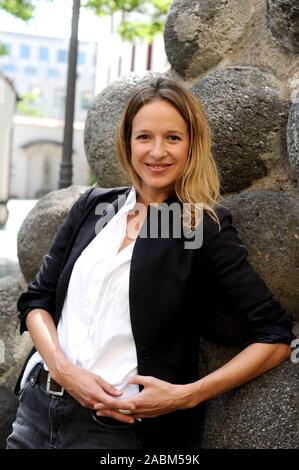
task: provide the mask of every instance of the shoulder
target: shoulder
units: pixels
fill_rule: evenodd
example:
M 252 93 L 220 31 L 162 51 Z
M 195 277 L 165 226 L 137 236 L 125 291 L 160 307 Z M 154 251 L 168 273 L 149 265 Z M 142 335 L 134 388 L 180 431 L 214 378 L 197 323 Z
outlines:
M 219 224 L 215 221 L 207 211 L 204 211 L 203 222 L 203 231 L 204 241 L 207 241 L 216 236 L 220 234 L 227 226 L 232 226 L 233 222 L 233 216 L 231 211 L 226 207 L 222 205 L 217 205 L 214 209 L 217 215 L 219 220 Z
M 80 202 L 80 205 L 83 206 L 84 210 L 88 209 L 91 206 L 100 202 L 113 202 L 119 195 L 127 193 L 130 191 L 131 187 L 123 186 L 125 187 L 111 187 L 113 188 L 96 187 L 92 187 L 88 188 L 82 192 L 80 197 L 77 202 Z

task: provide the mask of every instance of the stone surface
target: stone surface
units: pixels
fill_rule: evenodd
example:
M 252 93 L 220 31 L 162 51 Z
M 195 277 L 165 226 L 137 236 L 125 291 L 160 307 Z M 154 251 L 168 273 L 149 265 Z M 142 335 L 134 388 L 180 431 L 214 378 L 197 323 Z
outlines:
M 15 416 L 18 401 L 13 392 L 13 389 L 24 360 L 32 345 L 28 332 L 20 336 L 18 316 L 16 305 L 18 298 L 25 289 L 24 282 L 19 276 L 10 276 L 0 280 L 0 448 L 5 447 L 5 440 L 11 429 L 11 424 Z
M 271 72 L 274 76 L 290 86 L 292 86 L 292 81 L 299 77 L 299 54 L 294 54 L 289 52 L 284 48 L 280 46 L 278 42 L 274 40 L 269 28 L 267 18 L 267 4 L 266 0 L 251 0 L 254 8 L 254 13 L 250 25 L 246 30 L 232 51 L 228 52 L 219 66 L 224 67 L 234 65 L 238 66 L 243 65 L 247 66 L 251 65 L 266 71 Z
M 18 362 L 28 344 L 25 336 L 20 337 L 19 330 L 18 311 L 17 313 L 16 303 L 19 297 L 24 290 L 24 285 L 21 285 L 20 276 L 11 276 L 0 279 L 0 342 L 0 379 L 5 374 Z
M 213 154 L 222 177 L 222 187 L 224 192 L 230 192 L 239 191 L 248 187 L 256 180 L 265 176 L 276 166 L 282 166 L 287 159 L 286 136 L 285 138 L 289 106 L 289 97 L 284 85 L 271 74 L 252 67 L 230 67 L 210 74 L 193 85 L 192 89 L 203 104 L 206 110 L 212 130 L 213 142 Z
M 253 11 L 250 0 L 232 0 L 228 1 L 210 0 L 173 0 L 167 18 L 164 31 L 165 48 L 168 59 L 172 67 L 178 74 L 186 79 L 199 76 L 219 63 L 242 36 L 250 21 Z
M 287 133 L 288 156 L 290 164 L 295 174 L 297 181 L 299 187 L 299 90 L 294 98 L 294 101 L 291 108 L 289 115 Z
M 6 445 L 6 439 L 12 430 L 12 424 L 15 418 L 16 413 L 18 404 L 18 400 L 17 396 L 13 393 L 14 392 L 5 386 L 0 385 L 0 449 L 5 449 Z
M 71 207 L 86 188 L 82 186 L 73 185 L 68 188 L 55 191 L 48 194 L 39 200 L 35 207 L 31 210 L 22 225 L 18 233 L 18 256 L 21 270 L 27 282 L 32 280 L 40 268 L 43 256 L 47 253 L 49 248 L 58 228 L 64 220 Z
M 116 143 L 116 133 L 121 114 L 125 104 L 132 93 L 137 87 L 147 84 L 151 78 L 163 75 L 149 72 L 141 74 L 132 73 L 114 82 L 103 90 L 94 100 L 89 109 L 86 122 L 84 140 L 86 153 L 88 161 L 96 176 L 98 185 L 104 187 L 113 187 L 126 185 L 130 182 L 127 177 L 122 171 L 117 159 L 115 141 Z
M 298 428 L 297 402 L 298 398 L 298 366 L 289 359 L 270 371 L 240 387 L 207 402 L 207 408 L 204 433 L 202 443 L 202 448 L 239 449 L 255 449 L 298 448 L 299 439 Z M 201 353 L 207 368 L 203 373 L 209 373 L 227 363 L 239 350 L 222 346 L 203 340 L 201 346 Z
M 270 30 L 275 40 L 287 50 L 293 53 L 299 53 L 299 5 L 298 0 L 267 0 L 267 17 Z
M 237 228 L 239 235 L 249 252 L 249 260 L 253 267 L 267 284 L 275 296 L 293 315 L 299 321 L 299 197 L 290 193 L 267 190 L 245 192 L 226 198 L 224 203 L 233 213 L 233 223 Z

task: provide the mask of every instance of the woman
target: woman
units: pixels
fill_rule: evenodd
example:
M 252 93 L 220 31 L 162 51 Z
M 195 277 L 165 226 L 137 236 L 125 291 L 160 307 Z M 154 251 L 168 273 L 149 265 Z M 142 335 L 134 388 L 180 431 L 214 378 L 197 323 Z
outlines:
M 234 229 L 230 212 L 220 205 L 220 186 L 217 170 L 211 154 L 210 130 L 202 107 L 190 92 L 176 83 L 166 79 L 158 79 L 133 94 L 123 112 L 118 131 L 117 146 L 120 163 L 131 179 L 132 188 L 91 188 L 76 202 L 57 234 L 38 274 L 18 302 L 22 332 L 28 329 L 35 347 L 24 366 L 16 390 L 20 397 L 20 404 L 12 432 L 7 441 L 7 448 L 176 448 L 197 446 L 203 416 L 202 402 L 239 386 L 276 366 L 289 357 L 292 338 L 290 314 L 284 311 L 260 277 L 253 271 L 247 260 L 248 253 Z M 245 348 L 223 367 L 203 377 L 198 372 L 199 335 L 212 334 L 217 315 L 228 310 L 242 327 L 239 343 Z

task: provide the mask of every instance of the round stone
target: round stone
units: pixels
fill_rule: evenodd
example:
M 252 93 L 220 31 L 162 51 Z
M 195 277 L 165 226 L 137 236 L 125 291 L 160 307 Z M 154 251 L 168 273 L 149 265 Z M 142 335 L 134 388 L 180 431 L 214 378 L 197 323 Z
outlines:
M 138 74 L 132 73 L 123 78 L 119 79 L 108 86 L 98 95 L 96 96 L 89 109 L 86 122 L 84 139 L 87 158 L 90 165 L 94 172 L 99 186 L 108 187 L 124 186 L 129 184 L 129 179 L 123 172 L 118 162 L 116 151 L 116 133 L 122 111 L 130 95 L 135 91 L 138 86 L 146 85 L 152 78 L 161 76 L 163 75 L 149 72 L 143 74 Z
M 267 190 L 259 190 L 245 192 L 225 198 L 225 204 L 231 211 L 233 215 L 233 222 L 236 226 L 241 239 L 249 251 L 249 260 L 253 267 L 267 284 L 273 293 L 275 298 L 280 301 L 283 307 L 292 313 L 295 320 L 299 320 L 299 196 L 287 192 Z
M 232 192 L 239 191 L 248 187 L 255 181 L 269 174 L 273 167 L 282 165 L 287 158 L 287 151 L 285 138 L 289 108 L 289 102 L 288 93 L 284 85 L 271 74 L 252 67 L 239 67 L 235 66 L 213 72 L 193 85 L 192 89 L 204 106 L 211 126 L 213 143 L 212 150 L 222 178 L 222 188 L 224 192 Z
M 298 0 L 267 0 L 267 17 L 270 30 L 275 40 L 288 51 L 292 53 L 299 53 L 299 5 Z
M 298 391 L 298 366 L 289 359 L 277 367 L 234 390 L 223 394 L 211 400 L 206 403 L 206 414 L 203 438 L 201 444 L 202 448 L 231 449 L 288 449 L 297 448 L 299 439 L 297 421 Z M 206 365 L 205 373 L 208 374 L 221 367 L 235 356 L 240 350 L 233 348 L 229 348 L 207 341 L 201 341 L 201 354 L 204 358 Z
M 253 8 L 250 0 L 232 0 L 228 1 L 210 0 L 174 0 L 170 7 L 165 26 L 164 33 L 165 49 L 171 66 L 178 74 L 186 79 L 199 76 L 219 63 L 232 48 L 235 43 L 240 40 L 253 14 Z
M 34 278 L 41 266 L 43 257 L 48 251 L 55 235 L 59 227 L 66 217 L 70 209 L 86 188 L 82 186 L 75 185 L 68 188 L 59 190 L 49 193 L 39 200 L 35 207 L 30 211 L 19 230 L 18 235 L 18 256 L 21 270 L 28 283 Z

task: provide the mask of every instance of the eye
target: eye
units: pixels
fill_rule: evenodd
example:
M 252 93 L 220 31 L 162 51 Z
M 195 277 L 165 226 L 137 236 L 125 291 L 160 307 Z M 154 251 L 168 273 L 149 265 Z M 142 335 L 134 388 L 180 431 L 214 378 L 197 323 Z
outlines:
M 176 135 L 170 135 L 169 137 L 168 135 L 168 139 L 171 141 L 175 141 L 180 140 L 182 139 L 178 136 Z
M 147 140 L 151 137 L 150 136 L 146 134 L 142 134 L 142 135 L 137 136 L 137 140 Z

